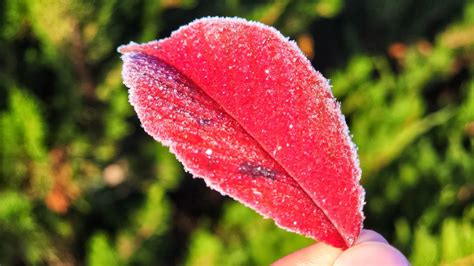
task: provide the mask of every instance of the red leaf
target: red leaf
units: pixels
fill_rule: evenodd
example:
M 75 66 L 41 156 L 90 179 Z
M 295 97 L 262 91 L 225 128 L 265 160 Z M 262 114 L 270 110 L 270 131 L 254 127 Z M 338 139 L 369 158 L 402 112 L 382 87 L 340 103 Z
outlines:
M 146 131 L 157 140 L 167 145 L 193 176 L 202 177 L 210 187 L 234 198 L 265 216 L 270 217 L 281 227 L 325 242 L 337 247 L 347 248 L 353 244 L 361 229 L 363 217 L 362 211 L 364 192 L 359 184 L 360 172 L 357 155 L 339 106 L 333 97 L 327 80 L 312 68 L 310 63 L 301 53 L 294 42 L 290 42 L 274 29 L 264 25 L 235 18 L 203 18 L 181 28 L 169 38 L 141 45 L 135 44 L 120 47 L 119 51 L 124 54 L 123 78 L 130 91 L 130 99 Z

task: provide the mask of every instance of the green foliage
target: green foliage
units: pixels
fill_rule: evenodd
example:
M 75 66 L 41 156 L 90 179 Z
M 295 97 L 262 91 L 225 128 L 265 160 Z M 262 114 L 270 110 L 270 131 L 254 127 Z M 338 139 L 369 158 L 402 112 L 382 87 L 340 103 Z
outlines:
M 45 239 L 36 220 L 31 215 L 33 209 L 32 204 L 27 197 L 12 191 L 5 191 L 0 194 L 0 234 L 2 238 L 0 245 L 0 256 L 2 263 L 13 264 L 18 258 L 22 258 L 31 263 L 39 263 L 44 257 L 48 255 L 48 244 Z
M 218 227 L 212 230 L 213 234 L 209 233 L 208 226 L 203 225 L 203 228 L 197 230 L 193 235 L 190 246 L 188 258 L 186 264 L 189 265 L 268 265 L 274 261 L 276 257 L 281 257 L 297 249 L 302 248 L 311 244 L 311 240 L 295 234 L 284 231 L 277 227 L 271 220 L 263 219 L 260 215 L 240 204 L 234 202 L 225 206 L 224 214 Z M 211 252 L 202 252 L 207 249 Z M 269 251 L 263 253 L 263 249 Z
M 115 250 L 111 244 L 106 234 L 104 233 L 95 233 L 89 241 L 88 255 L 87 258 L 87 265 L 93 266 L 108 265 L 121 265 Z
M 48 188 L 48 182 L 45 177 L 47 166 L 44 164 L 47 156 L 47 149 L 45 145 L 45 140 L 46 130 L 43 115 L 38 100 L 26 91 L 17 88 L 13 88 L 8 91 L 7 111 L 0 112 L 0 131 L 2 147 L 0 151 L 1 165 L 0 171 L 2 176 L 8 177 L 0 180 L 0 182 L 9 187 L 18 189 L 26 180 L 29 174 L 31 177 L 31 182 L 35 182 L 37 192 Z M 29 165 L 24 165 L 26 160 L 30 161 Z
M 432 265 L 439 264 L 440 261 L 447 265 L 467 265 L 472 262 L 472 255 L 474 252 L 474 241 L 472 237 L 474 233 L 474 220 L 472 216 L 473 210 L 471 207 L 470 213 L 465 216 L 462 221 L 452 218 L 446 218 L 443 222 L 441 228 L 441 234 L 437 236 L 432 234 L 423 226 L 419 226 L 415 231 L 413 251 L 411 258 L 413 265 Z M 426 254 L 430 254 L 430 256 L 426 256 Z
M 280 229 L 251 210 L 206 188 L 203 182 L 191 179 L 169 151 L 144 133 L 127 99 L 127 92 L 121 81 L 121 63 L 115 47 L 130 41 L 147 41 L 166 36 L 181 25 L 203 16 L 240 16 L 270 24 L 298 41 L 308 55 L 314 54 L 313 64 L 331 80 L 335 95 L 341 103 L 360 155 L 367 198 L 365 226 L 381 233 L 416 265 L 472 265 L 474 256 L 474 37 L 474 2 L 467 0 L 403 1 L 351 1 L 333 0 L 281 1 L 111 0 L 82 1 L 70 0 L 9 0 L 0 2 L 0 238 L 0 264 L 11 265 L 74 264 L 101 265 L 265 265 L 313 242 L 308 239 Z
M 194 231 L 190 246 L 189 247 L 187 259 L 185 265 L 218 265 L 220 255 L 223 251 L 223 246 L 220 240 L 213 235 L 209 233 L 204 229 L 198 229 Z M 239 252 L 238 250 L 233 252 Z M 244 253 L 240 255 L 245 255 Z

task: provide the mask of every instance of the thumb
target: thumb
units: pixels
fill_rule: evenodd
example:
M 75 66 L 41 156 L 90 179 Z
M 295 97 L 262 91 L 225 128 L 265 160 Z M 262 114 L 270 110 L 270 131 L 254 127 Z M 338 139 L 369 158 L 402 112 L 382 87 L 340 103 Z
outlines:
M 361 265 L 410 265 L 405 257 L 396 249 L 388 244 L 388 242 L 379 234 L 371 230 L 362 230 L 360 235 L 354 246 L 344 251 L 338 248 L 335 248 L 321 242 L 295 252 L 275 262 L 273 266 L 295 265 L 300 266 L 332 266 Z
M 305 248 L 297 251 L 273 263 L 272 266 L 284 266 L 288 265 L 303 266 L 312 266 L 316 265 L 321 266 L 332 266 L 337 258 L 344 252 L 341 249 L 333 247 L 322 242 L 320 242 Z
M 370 230 L 363 230 L 360 235 L 354 246 L 348 249 L 339 256 L 334 262 L 334 266 L 342 266 L 359 265 L 374 266 L 378 265 L 393 266 L 406 266 L 410 264 L 403 254 L 387 242 L 381 235 L 374 231 Z

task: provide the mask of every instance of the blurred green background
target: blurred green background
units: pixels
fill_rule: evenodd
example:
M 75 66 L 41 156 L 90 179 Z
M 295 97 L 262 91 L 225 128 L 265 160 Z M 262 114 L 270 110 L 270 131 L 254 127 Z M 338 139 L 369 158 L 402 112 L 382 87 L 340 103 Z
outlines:
M 3 0 L 0 6 L 0 265 L 265 265 L 314 241 L 278 229 L 271 220 L 265 220 L 247 208 L 207 188 L 202 180 L 191 178 L 169 152 L 144 133 L 127 99 L 127 90 L 121 82 L 121 62 L 115 47 L 130 41 L 142 42 L 165 37 L 180 26 L 202 16 L 239 16 L 273 25 L 296 41 L 318 70 L 331 80 L 335 96 L 340 100 L 360 156 L 367 197 L 365 227 L 377 230 L 409 257 L 413 265 L 474 265 L 474 1 L 451 0 L 370 0 L 256 1 L 244 0 L 206 1 L 184 0 Z

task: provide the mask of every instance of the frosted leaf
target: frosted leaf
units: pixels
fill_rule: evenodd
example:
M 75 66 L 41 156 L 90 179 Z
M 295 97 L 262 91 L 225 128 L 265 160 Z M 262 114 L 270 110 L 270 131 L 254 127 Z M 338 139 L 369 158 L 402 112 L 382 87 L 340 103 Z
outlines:
M 194 175 L 203 177 L 209 186 L 229 195 L 266 216 L 272 217 L 278 225 L 341 247 L 351 245 L 361 229 L 363 216 L 362 211 L 364 192 L 358 183 L 361 175 L 355 146 L 352 142 L 339 105 L 332 95 L 329 83 L 320 73 L 315 71 L 293 41 L 289 41 L 274 29 L 260 23 L 250 22 L 236 18 L 205 18 L 194 22 L 174 32 L 170 38 L 141 45 L 132 44 L 118 49 L 124 54 L 125 65 L 123 75 L 127 86 L 131 88 L 130 97 L 146 130 L 158 140 L 164 141 Z M 256 204 L 255 194 L 249 188 L 256 188 L 263 195 L 260 204 Z M 202 150 L 203 145 L 212 151 L 212 157 Z M 154 96 L 152 102 L 141 94 Z M 340 202 L 344 202 L 344 208 L 336 208 Z M 288 195 L 292 200 L 280 200 Z M 277 149 L 284 142 L 285 149 Z M 296 122 L 298 130 L 292 130 Z M 194 150 L 202 151 L 195 155 Z M 165 89 L 155 89 L 159 86 Z

